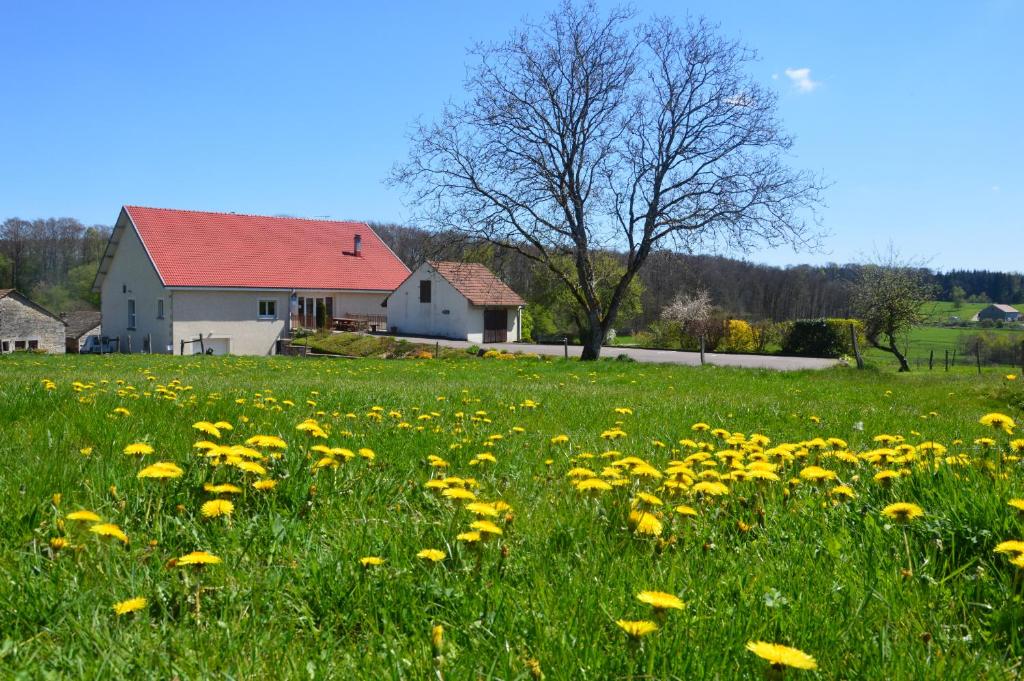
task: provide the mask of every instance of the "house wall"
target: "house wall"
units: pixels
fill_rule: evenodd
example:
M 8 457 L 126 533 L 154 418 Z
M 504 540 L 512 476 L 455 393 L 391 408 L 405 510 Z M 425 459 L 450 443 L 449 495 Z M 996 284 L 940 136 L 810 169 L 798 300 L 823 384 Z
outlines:
M 25 304 L 12 294 L 0 299 L 0 349 L 3 349 L 3 343 L 8 343 L 6 351 L 14 351 L 16 342 L 23 341 L 27 350 L 29 341 L 37 341 L 38 349 L 50 353 L 61 354 L 65 353 L 65 325 L 62 321 Z
M 456 339 L 467 339 L 473 320 L 469 304 L 465 297 L 425 262 L 388 298 L 387 308 L 388 328 L 397 330 L 399 334 L 434 336 Z M 419 297 L 421 280 L 431 280 L 431 303 L 421 303 Z M 482 312 L 480 318 L 481 340 L 482 338 Z
M 133 226 L 127 221 L 117 226 L 120 231 L 116 252 L 101 285 L 101 327 L 103 336 L 119 337 L 122 351 L 127 351 L 130 345 L 132 352 L 142 351 L 146 337 L 152 338 L 152 352 L 167 352 L 167 346 L 171 341 L 170 293 L 164 286 L 141 241 Z M 134 328 L 129 328 L 129 302 L 135 300 L 136 319 Z M 158 318 L 158 301 L 164 298 L 164 318 Z
M 286 333 L 290 291 L 278 290 L 177 290 L 173 294 L 173 353 L 179 354 L 182 340 L 193 340 L 201 336 L 205 339 L 212 339 L 210 345 L 217 355 L 226 352 L 237 355 L 267 355 L 276 353 L 276 341 Z M 276 319 L 266 320 L 258 318 L 259 300 L 274 300 L 276 304 Z M 192 345 L 186 345 L 185 354 L 193 354 Z
M 482 344 L 484 336 L 484 311 L 490 308 L 469 305 L 467 319 L 468 321 L 466 339 L 473 343 Z M 505 308 L 507 312 L 507 342 L 515 342 L 519 340 L 519 312 L 517 307 Z

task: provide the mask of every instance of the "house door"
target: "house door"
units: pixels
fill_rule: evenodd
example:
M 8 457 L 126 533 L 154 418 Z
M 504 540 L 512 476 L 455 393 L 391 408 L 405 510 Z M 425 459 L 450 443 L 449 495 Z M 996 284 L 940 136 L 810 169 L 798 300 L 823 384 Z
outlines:
M 496 310 L 484 310 L 484 330 L 483 343 L 507 342 L 508 313 L 508 309 L 500 309 Z

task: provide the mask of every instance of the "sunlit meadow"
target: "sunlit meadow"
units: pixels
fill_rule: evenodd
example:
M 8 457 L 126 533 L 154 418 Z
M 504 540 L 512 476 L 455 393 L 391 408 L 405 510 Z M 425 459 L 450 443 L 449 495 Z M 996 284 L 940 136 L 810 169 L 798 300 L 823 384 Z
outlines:
M 131 357 L 21 357 L 0 358 L 0 676 L 9 677 L 580 679 L 631 678 L 1005 678 L 1017 675 L 1023 644 L 1024 482 L 1021 467 L 1023 382 L 1000 374 L 895 374 L 845 369 L 800 374 L 533 359 L 359 360 Z

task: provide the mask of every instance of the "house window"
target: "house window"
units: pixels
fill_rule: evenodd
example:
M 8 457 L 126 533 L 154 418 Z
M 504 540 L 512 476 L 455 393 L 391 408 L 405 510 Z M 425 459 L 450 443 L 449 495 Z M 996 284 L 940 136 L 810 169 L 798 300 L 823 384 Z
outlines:
M 30 350 L 34 350 L 38 349 L 38 340 L 29 340 L 28 343 L 28 347 Z
M 26 346 L 25 341 L 23 340 L 17 340 L 14 342 L 14 346 L 15 350 L 24 350 Z
M 157 304 L 157 319 L 164 319 L 164 299 L 158 299 Z
M 266 320 L 276 319 L 276 301 L 272 300 L 260 300 L 258 303 L 258 318 Z
M 420 294 L 419 298 L 421 303 L 431 303 L 431 280 L 420 280 Z
M 133 299 L 128 299 L 128 329 L 134 330 L 136 326 L 136 301 Z
M 0 349 L 3 353 L 7 353 L 10 352 L 10 345 L 9 341 L 3 341 L 1 346 L 0 344 Z

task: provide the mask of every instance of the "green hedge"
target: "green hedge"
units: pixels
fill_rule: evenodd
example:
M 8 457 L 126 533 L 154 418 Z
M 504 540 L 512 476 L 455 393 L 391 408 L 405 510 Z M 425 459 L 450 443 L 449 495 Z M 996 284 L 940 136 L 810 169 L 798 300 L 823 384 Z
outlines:
M 857 330 L 858 340 L 862 348 L 864 347 L 863 325 L 859 320 L 851 319 L 828 318 L 822 319 L 797 320 L 788 324 L 784 332 L 781 345 L 783 354 L 807 356 L 837 358 L 846 355 L 854 355 L 849 326 L 853 324 Z

